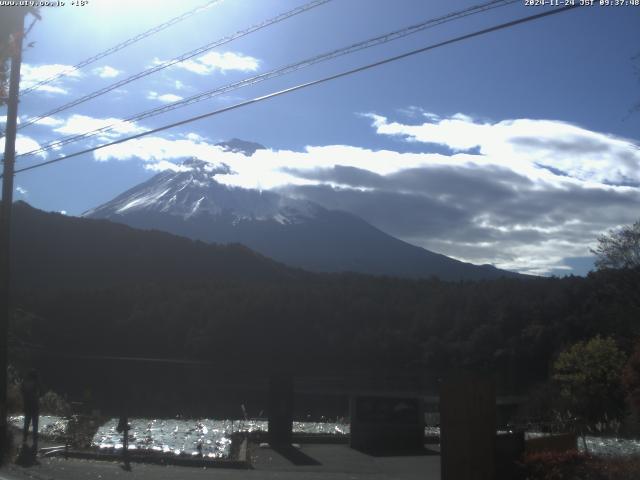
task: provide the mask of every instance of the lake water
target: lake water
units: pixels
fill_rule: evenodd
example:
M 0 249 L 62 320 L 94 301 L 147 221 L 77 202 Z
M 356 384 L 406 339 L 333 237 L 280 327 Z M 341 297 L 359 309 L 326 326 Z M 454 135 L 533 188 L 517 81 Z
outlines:
M 129 448 L 160 451 L 166 453 L 194 455 L 201 455 L 212 458 L 226 458 L 230 455 L 231 434 L 235 432 L 241 432 L 267 431 L 267 421 L 251 420 L 177 419 L 147 419 L 137 418 L 130 420 L 131 427 Z M 343 435 L 349 432 L 349 425 L 339 423 L 311 422 L 294 422 L 292 431 L 300 433 L 333 434 Z M 122 435 L 115 430 L 118 422 L 115 417 L 100 427 L 94 437 L 93 444 L 99 448 L 122 448 Z
M 129 434 L 129 449 L 149 450 L 179 455 L 202 455 L 211 458 L 226 458 L 230 456 L 231 434 L 235 432 L 244 432 L 267 431 L 267 421 L 257 420 L 176 419 L 157 419 L 133 418 L 128 420 L 131 426 Z M 93 446 L 102 449 L 122 449 L 122 434 L 116 431 L 118 419 L 112 418 L 98 428 L 92 442 Z M 293 422 L 293 431 L 298 433 L 344 435 L 349 433 L 349 425 L 341 422 Z M 50 416 L 40 416 L 40 429 L 42 436 L 58 436 L 63 434 L 66 428 L 66 420 L 60 417 Z M 24 416 L 12 416 L 9 421 L 17 427 L 22 428 Z
M 134 418 L 129 420 L 131 425 L 129 449 L 150 450 L 173 454 L 202 455 L 211 458 L 226 458 L 230 456 L 231 434 L 235 432 L 244 432 L 267 431 L 267 422 L 263 420 L 226 420 L 204 419 L 156 419 Z M 640 454 L 640 440 L 614 437 L 600 437 L 586 436 L 588 450 L 595 455 L 625 455 Z M 293 422 L 293 432 L 300 433 L 338 435 L 345 435 L 350 432 L 349 425 L 343 422 Z M 115 430 L 119 419 L 113 418 L 100 426 L 93 439 L 93 446 L 102 449 L 122 449 L 122 435 Z M 52 437 L 63 436 L 67 423 L 64 418 L 53 416 L 40 416 L 39 427 L 41 435 Z M 12 425 L 22 429 L 24 416 L 12 416 L 9 420 Z M 439 427 L 425 427 L 426 435 L 439 435 Z M 579 451 L 584 449 L 581 438 L 578 442 Z M 527 436 L 540 436 L 535 433 L 527 433 Z
M 635 455 L 640 454 L 640 440 L 615 437 L 604 437 L 586 436 L 586 442 L 589 453 L 605 456 L 616 456 Z M 535 432 L 527 432 L 524 438 L 537 438 L 545 436 L 546 434 Z M 580 436 L 577 442 L 578 450 L 584 452 L 585 449 L 583 440 Z
M 47 437 L 58 437 L 65 434 L 67 427 L 67 420 L 63 417 L 44 415 L 39 416 L 39 435 Z M 23 428 L 24 420 L 24 416 L 21 415 L 17 416 L 9 416 L 9 423 L 14 426 L 21 429 Z

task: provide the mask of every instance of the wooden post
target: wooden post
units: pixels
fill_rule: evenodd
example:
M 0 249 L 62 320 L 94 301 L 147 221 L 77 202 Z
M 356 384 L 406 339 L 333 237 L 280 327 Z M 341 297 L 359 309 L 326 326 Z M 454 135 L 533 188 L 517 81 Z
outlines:
M 273 445 L 290 445 L 292 437 L 293 407 L 293 377 L 289 374 L 278 374 L 270 377 L 269 384 L 268 419 L 268 431 L 269 443 Z
M 489 379 L 477 375 L 465 374 L 458 374 L 447 380 L 442 386 L 440 396 L 441 480 L 493 480 L 495 475 L 496 398 L 493 382 Z
M 16 17 L 11 19 L 13 39 L 10 47 L 11 55 L 11 65 L 9 95 L 7 106 L 7 119 L 5 135 L 5 144 L 3 164 L 3 179 L 2 202 L 0 218 L 0 464 L 7 452 L 8 446 L 7 402 L 8 334 L 10 310 L 10 238 L 11 216 L 13 197 L 13 185 L 19 89 L 24 17 L 27 9 L 21 8 L 4 7 L 2 13 Z

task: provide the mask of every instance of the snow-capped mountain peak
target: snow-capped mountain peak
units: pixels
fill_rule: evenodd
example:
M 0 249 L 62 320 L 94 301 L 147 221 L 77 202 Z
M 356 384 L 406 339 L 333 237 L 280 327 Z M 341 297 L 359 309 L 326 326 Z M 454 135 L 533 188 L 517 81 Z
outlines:
M 224 164 L 214 164 L 195 158 L 191 158 L 184 161 L 178 171 L 166 171 L 156 175 L 149 180 L 125 192 L 111 201 L 97 208 L 84 213 L 83 216 L 111 218 L 134 213 L 162 213 L 187 219 L 195 216 L 206 215 L 215 217 L 222 216 L 231 217 L 234 223 L 246 220 L 273 221 L 283 224 L 297 223 L 313 216 L 321 207 L 310 202 L 286 197 L 273 192 L 252 190 L 224 185 L 215 180 L 215 174 L 230 174 L 230 168 Z

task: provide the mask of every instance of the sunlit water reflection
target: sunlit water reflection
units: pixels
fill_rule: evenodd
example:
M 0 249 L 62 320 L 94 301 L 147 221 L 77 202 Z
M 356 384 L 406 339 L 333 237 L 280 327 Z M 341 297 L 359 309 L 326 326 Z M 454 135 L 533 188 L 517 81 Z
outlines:
M 267 431 L 267 420 L 232 420 L 194 419 L 156 419 L 130 418 L 129 448 L 181 455 L 202 455 L 211 458 L 226 458 L 230 457 L 231 435 L 235 432 L 248 432 Z M 586 436 L 586 442 L 590 453 L 597 455 L 610 455 L 615 456 L 640 454 L 640 440 L 614 437 L 602 437 Z M 297 422 L 293 422 L 293 432 L 298 433 L 336 435 L 345 435 L 350 433 L 349 423 L 341 422 Z M 115 431 L 119 419 L 113 418 L 99 427 L 93 439 L 92 445 L 101 449 L 122 449 L 122 434 Z M 39 428 L 41 436 L 52 438 L 63 438 L 67 428 L 67 420 L 58 416 L 41 415 L 39 421 Z M 23 415 L 9 417 L 10 424 L 22 429 L 24 419 Z M 425 427 L 425 435 L 430 436 L 438 436 L 440 432 L 438 427 Z M 537 437 L 543 434 L 528 431 L 527 437 Z M 584 451 L 583 439 L 578 439 L 578 449 Z
M 203 419 L 157 419 L 133 418 L 128 420 L 131 426 L 129 433 L 129 449 L 134 450 L 145 450 L 180 455 L 202 455 L 209 458 L 226 458 L 230 457 L 231 435 L 235 432 L 266 432 L 268 427 L 267 420 L 225 420 Z M 121 449 L 123 437 L 116 429 L 118 422 L 118 418 L 112 418 L 100 426 L 93 438 L 92 445 L 100 449 Z M 292 426 L 295 433 L 338 435 L 349 434 L 349 425 L 342 422 L 296 422 Z M 67 427 L 67 420 L 61 417 L 51 416 L 41 416 L 39 423 L 40 434 L 45 437 L 58 438 L 64 437 Z M 22 428 L 25 416 L 11 416 L 10 421 L 15 427 Z
M 134 449 L 151 450 L 179 455 L 201 455 L 212 458 L 226 458 L 230 456 L 231 434 L 235 432 L 246 432 L 267 431 L 267 422 L 259 420 L 242 420 L 238 421 L 205 419 L 137 419 L 130 419 L 131 429 L 129 433 L 129 448 Z M 99 428 L 93 440 L 94 446 L 103 449 L 122 449 L 122 434 L 115 431 L 118 422 L 115 418 L 110 420 Z M 349 426 L 342 423 L 312 422 L 293 422 L 293 431 L 298 433 L 331 434 L 343 435 L 349 432 Z
M 640 440 L 615 437 L 604 437 L 586 436 L 586 442 L 589 453 L 602 456 L 617 456 L 636 455 L 640 454 Z M 583 439 L 579 437 L 577 442 L 578 450 L 584 453 L 585 449 Z M 527 433 L 526 437 L 531 438 L 544 436 L 544 434 L 534 433 Z
M 130 450 L 150 450 L 166 453 L 199 455 L 214 458 L 225 458 L 229 456 L 231 441 L 229 434 L 232 432 L 231 421 L 221 421 L 204 419 L 200 420 L 152 419 L 135 418 L 130 420 L 129 445 Z M 119 419 L 113 418 L 99 428 L 93 440 L 93 445 L 103 449 L 122 449 L 122 434 L 115 431 Z
M 68 422 L 65 418 L 57 416 L 41 415 L 39 418 L 39 422 L 38 429 L 41 436 L 53 438 L 63 437 L 66 434 Z M 9 423 L 17 428 L 22 429 L 24 424 L 24 415 L 9 416 Z

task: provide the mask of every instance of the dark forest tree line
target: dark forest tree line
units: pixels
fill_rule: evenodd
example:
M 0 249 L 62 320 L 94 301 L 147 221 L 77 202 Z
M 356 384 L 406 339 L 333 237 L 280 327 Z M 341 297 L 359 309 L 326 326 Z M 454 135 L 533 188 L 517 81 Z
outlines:
M 563 350 L 594 337 L 611 338 L 628 357 L 640 332 L 640 268 L 604 269 L 583 277 L 511 279 L 484 281 L 443 282 L 436 279 L 410 280 L 350 274 L 311 274 L 279 265 L 238 246 L 225 247 L 211 246 L 156 232 L 142 232 L 116 225 L 37 213 L 52 226 L 47 244 L 59 254 L 41 259 L 43 248 L 30 257 L 28 245 L 38 239 L 38 229 L 25 223 L 20 266 L 28 269 L 19 273 L 22 282 L 16 296 L 12 343 L 14 357 L 38 362 L 46 368 L 57 369 L 57 353 L 72 356 L 122 356 L 194 359 L 219 365 L 218 372 L 252 372 L 258 376 L 283 367 L 302 375 L 336 375 L 355 370 L 377 373 L 422 372 L 436 376 L 458 368 L 482 370 L 495 374 L 502 392 L 522 392 L 550 378 L 554 361 Z M 67 361 L 65 367 L 76 379 L 103 381 L 92 363 Z M 55 231 L 62 220 L 71 232 L 87 227 L 71 244 Z M 95 232 L 109 233 L 109 242 L 96 253 Z M 49 280 L 44 284 L 30 273 L 40 268 Z M 164 379 L 162 368 L 149 375 Z M 130 238 L 137 247 L 132 252 Z

